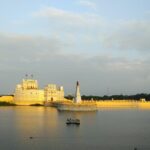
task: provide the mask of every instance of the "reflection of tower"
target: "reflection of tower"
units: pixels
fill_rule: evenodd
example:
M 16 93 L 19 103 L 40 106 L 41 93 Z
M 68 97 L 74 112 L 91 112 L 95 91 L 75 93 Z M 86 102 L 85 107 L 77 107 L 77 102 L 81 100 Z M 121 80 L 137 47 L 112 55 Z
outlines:
M 77 80 L 76 89 L 76 90 L 74 102 L 76 103 L 80 103 L 81 101 L 81 97 L 80 93 L 79 82 Z

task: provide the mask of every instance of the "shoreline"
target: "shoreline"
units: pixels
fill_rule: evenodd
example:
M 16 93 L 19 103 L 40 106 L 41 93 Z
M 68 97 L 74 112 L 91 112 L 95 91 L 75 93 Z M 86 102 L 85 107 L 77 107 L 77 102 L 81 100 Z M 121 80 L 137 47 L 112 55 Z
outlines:
M 3 106 L 18 106 L 14 103 L 4 101 L 0 101 L 0 107 Z
M 68 107 L 68 108 L 72 106 L 76 107 L 76 105 L 78 105 L 79 108 L 83 106 L 92 107 L 93 105 L 97 105 L 96 106 L 98 110 L 101 109 L 109 108 L 116 109 L 114 108 L 118 109 L 117 108 L 121 109 L 121 108 L 125 109 L 126 107 L 126 109 L 130 108 L 133 109 L 131 108 L 144 109 L 150 109 L 150 101 L 135 101 L 127 100 L 129 101 L 125 100 L 112 100 L 114 101 L 110 100 L 104 101 L 100 100 L 102 101 L 83 101 L 83 102 L 79 104 L 74 104 L 70 101 L 69 103 L 69 101 L 63 102 L 52 102 L 45 106 L 50 107 L 56 107 L 56 108 L 60 106 L 63 107 Z
M 98 109 L 105 108 L 133 108 L 146 109 L 150 109 L 150 101 L 135 101 L 119 100 L 112 100 L 114 101 L 109 100 L 107 101 L 83 101 L 81 104 L 81 106 L 85 104 L 87 105 L 88 104 L 89 106 L 95 104 L 96 104 Z M 46 105 L 43 104 L 43 105 L 37 103 L 30 105 L 18 105 L 13 102 L 0 101 L 0 106 L 31 106 L 40 107 L 38 106 L 47 107 L 56 107 L 61 103 L 59 102 L 55 102 L 53 106 L 51 102 L 50 105 Z M 62 103 L 65 104 L 65 103 L 66 102 Z

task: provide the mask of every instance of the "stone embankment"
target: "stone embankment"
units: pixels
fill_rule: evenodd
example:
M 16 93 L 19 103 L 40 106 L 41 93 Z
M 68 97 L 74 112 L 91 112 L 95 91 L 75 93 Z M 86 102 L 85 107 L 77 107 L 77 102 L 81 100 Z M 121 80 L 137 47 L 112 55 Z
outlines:
M 146 109 L 150 109 L 150 102 L 142 101 L 125 100 L 114 100 L 110 101 L 110 100 L 105 101 L 107 100 L 103 101 L 102 100 L 100 101 L 96 101 L 97 107 L 100 108 L 133 108 Z
M 146 109 L 150 109 L 150 102 L 145 101 L 141 101 L 127 100 L 108 100 L 102 101 L 104 100 L 92 101 L 88 101 L 82 100 L 82 103 L 77 104 L 81 106 L 83 105 L 90 106 L 96 105 L 99 109 L 104 108 L 131 108 Z M 62 100 L 64 101 L 51 102 L 46 104 L 46 106 L 52 106 L 56 107 L 60 105 L 69 105 L 74 103 L 70 100 Z

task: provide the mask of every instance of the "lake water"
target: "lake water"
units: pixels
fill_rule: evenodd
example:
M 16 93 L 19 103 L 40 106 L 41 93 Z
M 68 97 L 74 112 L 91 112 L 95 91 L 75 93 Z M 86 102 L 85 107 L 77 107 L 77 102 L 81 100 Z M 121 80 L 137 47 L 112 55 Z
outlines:
M 21 107 L 0 107 L 0 150 L 99 150 L 133 150 L 135 146 L 140 150 L 150 150 L 150 110 L 126 109 L 102 109 L 97 112 L 80 112 L 76 113 L 70 112 L 59 112 L 54 108 L 46 107 L 48 108 L 40 107 Z M 73 125 L 67 126 L 65 123 L 67 118 L 70 117 L 79 118 L 81 122 L 80 126 Z M 31 135 L 34 139 L 30 139 Z

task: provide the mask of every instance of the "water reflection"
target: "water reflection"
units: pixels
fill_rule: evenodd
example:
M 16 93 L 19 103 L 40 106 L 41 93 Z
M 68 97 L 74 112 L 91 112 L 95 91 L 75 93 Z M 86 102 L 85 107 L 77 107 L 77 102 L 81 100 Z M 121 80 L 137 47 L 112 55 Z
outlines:
M 87 112 L 80 112 L 66 111 L 58 111 L 59 116 L 63 116 L 68 117 L 65 119 L 70 118 L 76 118 L 81 119 L 86 116 L 90 117 L 94 117 L 97 113 L 97 111 L 93 111 L 89 112 L 91 111 Z
M 101 109 L 97 112 L 59 112 L 54 108 L 46 107 L 8 107 L 2 108 L 1 106 L 0 111 L 0 117 L 1 121 L 0 128 L 0 133 L 4 136 L 0 136 L 0 148 L 6 150 L 12 149 L 17 150 L 24 150 L 28 149 L 35 150 L 40 150 L 42 149 L 47 150 L 51 149 L 64 150 L 91 150 L 95 150 L 99 149 L 106 150 L 132 150 L 135 146 L 143 148 L 150 148 L 150 114 L 150 110 L 130 109 Z M 73 117 L 80 119 L 81 123 L 80 126 L 67 126 L 65 122 L 68 117 L 72 118 Z M 30 139 L 31 135 L 34 138 Z

